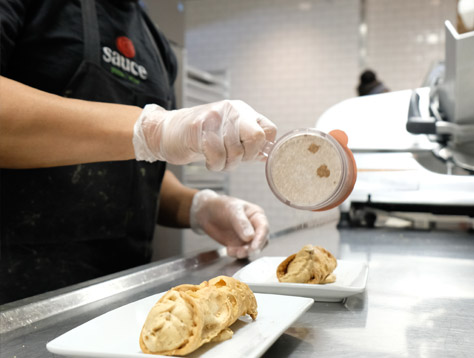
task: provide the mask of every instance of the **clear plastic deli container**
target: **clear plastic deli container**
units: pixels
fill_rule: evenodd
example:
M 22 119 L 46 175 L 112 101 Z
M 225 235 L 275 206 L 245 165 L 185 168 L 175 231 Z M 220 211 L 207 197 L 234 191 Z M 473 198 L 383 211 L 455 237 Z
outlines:
M 328 210 L 339 205 L 349 196 L 355 184 L 357 173 L 356 164 L 352 153 L 347 146 L 348 139 L 345 133 L 339 130 L 332 131 L 328 134 L 312 128 L 294 130 L 284 135 L 273 143 L 267 143 L 263 151 L 267 155 L 266 170 L 266 178 L 271 189 L 278 199 L 290 206 L 298 209 L 318 211 Z

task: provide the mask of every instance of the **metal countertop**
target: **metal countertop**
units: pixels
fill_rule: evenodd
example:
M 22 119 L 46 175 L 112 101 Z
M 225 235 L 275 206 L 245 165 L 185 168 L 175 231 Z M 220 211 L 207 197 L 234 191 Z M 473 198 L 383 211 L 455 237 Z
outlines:
M 418 231 L 411 230 L 350 228 L 336 229 L 335 225 L 329 224 L 316 228 L 307 228 L 274 238 L 260 256 L 287 256 L 309 243 L 326 247 L 339 259 L 369 261 L 369 273 L 366 291 L 338 303 L 317 302 L 270 347 L 263 357 L 453 357 L 472 357 L 474 350 L 474 234 L 463 232 Z M 73 328 L 101 314 L 130 302 L 167 290 L 173 286 L 184 283 L 197 284 L 212 277 L 222 274 L 231 276 L 249 262 L 236 260 L 222 255 L 222 251 L 214 251 L 191 257 L 171 259 L 154 263 L 78 286 L 0 306 L 0 358 L 53 357 L 46 349 L 46 343 Z

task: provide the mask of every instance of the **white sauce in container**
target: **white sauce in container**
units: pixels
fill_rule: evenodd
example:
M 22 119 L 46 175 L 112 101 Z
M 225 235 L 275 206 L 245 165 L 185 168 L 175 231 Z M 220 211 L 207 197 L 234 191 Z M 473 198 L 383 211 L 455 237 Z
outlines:
M 354 177 L 351 159 L 338 141 L 328 134 L 312 129 L 297 129 L 281 137 L 273 146 L 269 152 L 266 167 L 267 180 L 271 189 L 278 199 L 290 206 L 301 209 L 312 210 L 325 210 L 332 207 L 352 190 Z

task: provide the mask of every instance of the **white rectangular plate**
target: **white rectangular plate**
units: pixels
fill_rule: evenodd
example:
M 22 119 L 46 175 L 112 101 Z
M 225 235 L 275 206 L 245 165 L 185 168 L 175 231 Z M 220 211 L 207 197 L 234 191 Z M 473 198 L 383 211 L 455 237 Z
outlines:
M 340 301 L 347 297 L 364 291 L 366 286 L 368 271 L 368 266 L 366 262 L 362 262 L 338 260 L 338 264 L 335 271 L 336 279 L 335 283 L 321 285 L 317 284 L 285 283 L 279 282 L 276 276 L 276 272 L 278 265 L 287 257 L 262 257 L 244 267 L 236 273 L 233 277 L 248 284 L 251 289 L 255 292 L 307 297 L 312 298 L 317 301 L 334 302 Z
M 139 345 L 139 335 L 149 311 L 163 293 L 148 297 L 113 310 L 81 325 L 69 331 L 48 343 L 46 348 L 51 352 L 57 354 L 77 357 L 114 358 L 151 357 L 164 357 L 162 356 L 145 354 L 141 352 Z M 230 327 L 234 332 L 233 337 L 229 340 L 218 343 L 208 343 L 186 357 L 205 357 L 209 358 L 236 357 L 259 357 L 277 340 L 279 336 L 313 304 L 314 300 L 302 297 L 293 297 L 269 294 L 255 294 L 258 307 L 258 318 L 253 322 L 249 316 L 242 317 Z

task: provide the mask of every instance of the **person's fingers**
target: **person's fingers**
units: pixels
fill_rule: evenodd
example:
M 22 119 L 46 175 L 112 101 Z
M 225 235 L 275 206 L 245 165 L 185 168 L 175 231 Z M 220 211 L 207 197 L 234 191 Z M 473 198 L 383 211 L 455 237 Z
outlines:
M 234 247 L 228 246 L 228 254 L 240 258 L 248 257 L 253 252 L 257 252 L 263 249 L 268 241 L 269 227 L 268 221 L 262 209 L 258 206 L 245 202 L 241 205 L 233 209 L 235 216 L 235 223 L 234 228 L 239 236 L 246 242 L 251 244 Z
M 263 117 L 245 102 L 238 100 L 234 100 L 229 102 L 231 106 L 228 111 L 230 117 L 237 115 L 237 123 L 239 131 L 239 140 L 244 150 L 242 160 L 246 161 L 253 160 L 257 157 L 265 141 L 265 132 L 259 123 L 259 118 Z
M 250 246 L 250 251 L 260 250 L 264 247 L 268 239 L 269 229 L 269 224 L 267 219 L 263 211 L 258 211 L 249 218 L 251 222 L 255 231 L 254 237 Z
M 262 116 L 258 118 L 257 122 L 262 128 L 265 134 L 265 140 L 264 145 L 260 150 L 255 160 L 259 161 L 264 162 L 267 160 L 268 156 L 268 148 L 265 155 L 264 153 L 265 147 L 269 144 L 267 143 L 272 143 L 275 141 L 277 132 L 277 128 L 275 124 L 265 117 L 263 116 Z
M 250 242 L 255 235 L 255 231 L 253 226 L 246 214 L 244 204 L 240 201 L 236 201 L 236 205 L 232 205 L 231 209 L 232 213 L 229 213 L 231 221 L 232 227 L 236 233 L 239 238 L 244 242 Z
M 238 123 L 239 123 L 238 118 L 230 118 L 224 125 L 224 139 L 223 137 L 226 154 L 226 161 L 224 170 L 230 170 L 236 167 L 242 160 L 244 153 L 244 148 L 240 140 L 240 137 Z
M 215 111 L 209 111 L 206 115 L 205 119 L 202 123 L 202 150 L 206 160 L 206 167 L 212 171 L 220 171 L 224 169 L 227 155 L 222 134 L 222 119 L 220 114 Z
M 276 138 L 277 130 L 277 128 L 275 124 L 263 115 L 260 115 L 258 119 L 257 118 L 257 122 L 263 130 L 265 134 L 265 140 L 270 142 L 274 142 Z
M 254 251 L 261 250 L 266 246 L 268 239 L 268 234 L 261 231 L 257 233 L 256 234 L 249 247 L 250 251 Z
M 227 255 L 233 257 L 239 258 L 239 259 L 248 257 L 249 253 L 249 247 L 248 245 L 244 245 L 242 246 L 228 246 L 227 249 Z
M 258 155 L 261 151 L 265 143 L 265 134 L 263 130 L 258 123 L 254 120 L 242 120 L 240 123 L 240 140 L 244 149 L 243 161 L 248 161 L 256 159 Z

